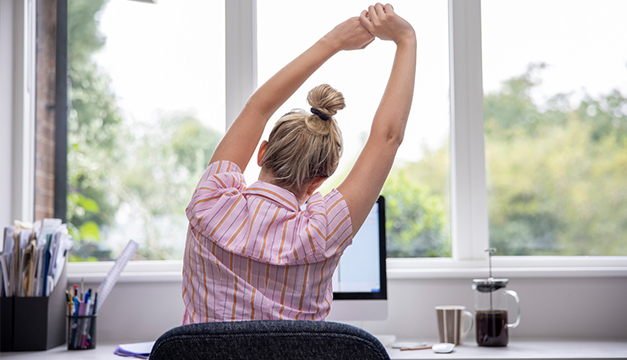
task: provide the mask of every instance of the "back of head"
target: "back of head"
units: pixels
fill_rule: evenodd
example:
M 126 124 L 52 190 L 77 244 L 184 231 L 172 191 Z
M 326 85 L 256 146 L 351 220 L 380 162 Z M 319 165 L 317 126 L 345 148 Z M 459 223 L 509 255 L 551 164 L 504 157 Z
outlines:
M 309 92 L 307 100 L 311 106 L 312 114 L 302 110 L 295 110 L 285 115 L 278 120 L 269 136 L 267 148 L 260 165 L 269 170 L 273 175 L 277 184 L 289 190 L 298 192 L 302 190 L 306 184 L 318 177 L 329 177 L 334 173 L 338 165 L 342 150 L 342 136 L 334 116 L 337 112 L 345 107 L 344 98 L 342 94 L 328 85 L 324 84 L 316 87 Z

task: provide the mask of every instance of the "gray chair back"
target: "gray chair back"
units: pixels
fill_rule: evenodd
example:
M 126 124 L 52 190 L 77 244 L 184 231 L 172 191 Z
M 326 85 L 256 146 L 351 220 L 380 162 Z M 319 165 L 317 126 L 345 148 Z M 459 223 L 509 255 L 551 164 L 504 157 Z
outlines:
M 192 360 L 233 359 L 253 359 L 257 360 L 270 359 L 323 359 L 327 360 L 340 359 L 380 360 L 389 358 L 385 349 L 377 339 L 366 331 L 349 325 L 331 322 L 309 321 L 275 320 L 271 321 L 252 321 L 217 323 L 208 323 L 185 325 L 170 330 L 162 335 L 156 342 L 150 355 L 150 360 L 171 360 L 188 359 Z

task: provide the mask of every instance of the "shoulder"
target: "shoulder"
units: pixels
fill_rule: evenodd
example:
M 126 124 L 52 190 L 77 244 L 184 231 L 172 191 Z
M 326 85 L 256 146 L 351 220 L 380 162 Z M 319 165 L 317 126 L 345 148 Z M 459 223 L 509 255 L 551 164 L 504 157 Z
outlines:
M 352 224 L 351 215 L 343 195 L 335 189 L 323 197 L 318 192 L 312 196 L 307 204 L 307 208 L 303 212 L 308 221 L 304 223 L 304 230 L 312 245 L 314 254 L 323 258 L 329 258 L 339 253 L 343 252 L 345 248 L 351 244 L 352 240 Z
M 235 188 L 240 189 L 245 188 L 245 181 L 241 170 L 238 165 L 233 162 L 221 160 L 209 164 L 202 177 L 197 190 L 199 190 L 201 184 L 208 185 L 213 184 L 215 189 Z
M 239 203 L 241 198 L 241 193 L 246 187 L 245 181 L 240 169 L 235 163 L 228 161 L 217 161 L 208 165 L 195 189 L 190 202 L 186 209 L 186 213 L 189 220 L 195 219 L 194 224 L 200 224 L 205 215 L 212 211 L 220 210 L 226 205 L 233 203 Z
M 341 222 L 350 226 L 351 222 L 349 209 L 343 195 L 336 189 L 334 189 L 323 197 L 319 192 L 313 195 L 308 202 L 305 210 L 303 211 L 313 220 L 317 220 L 320 222 L 324 222 L 326 228 L 331 230 L 337 227 Z

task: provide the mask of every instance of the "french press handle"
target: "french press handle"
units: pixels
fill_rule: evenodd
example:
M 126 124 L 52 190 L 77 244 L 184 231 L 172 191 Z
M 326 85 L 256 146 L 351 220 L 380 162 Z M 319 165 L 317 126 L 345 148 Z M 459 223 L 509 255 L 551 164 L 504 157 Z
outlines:
M 506 328 L 515 328 L 519 325 L 520 321 L 520 301 L 518 296 L 516 292 L 512 290 L 506 290 L 505 292 L 506 294 L 511 296 L 515 299 L 517 306 L 517 314 L 516 321 L 512 324 L 508 323 L 507 325 L 506 323 Z

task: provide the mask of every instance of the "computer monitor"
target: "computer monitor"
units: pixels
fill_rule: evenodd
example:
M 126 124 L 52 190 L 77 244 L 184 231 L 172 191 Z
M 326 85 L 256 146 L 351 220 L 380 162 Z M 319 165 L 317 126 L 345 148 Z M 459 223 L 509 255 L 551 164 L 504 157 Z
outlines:
M 353 243 L 347 248 L 342 256 L 333 276 L 333 301 L 327 320 L 338 321 L 386 320 L 387 314 L 386 246 L 385 217 L 385 199 L 380 196 L 363 225 L 353 239 Z

